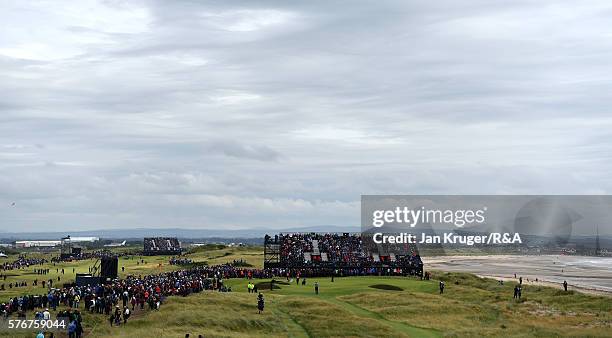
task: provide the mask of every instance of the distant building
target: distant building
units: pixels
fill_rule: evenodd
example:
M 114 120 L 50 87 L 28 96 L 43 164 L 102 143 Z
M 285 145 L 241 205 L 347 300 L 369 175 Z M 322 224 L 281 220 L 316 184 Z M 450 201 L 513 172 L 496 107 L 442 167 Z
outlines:
M 20 248 L 41 247 L 53 247 L 58 246 L 62 244 L 62 240 L 26 240 L 22 241 L 15 241 L 15 248 Z M 70 237 L 70 242 L 74 243 L 78 243 L 93 242 L 99 241 L 99 237 Z
M 62 242 L 58 240 L 56 241 L 46 240 L 42 241 L 36 240 L 27 240 L 25 241 L 16 241 L 15 244 L 15 248 L 21 248 L 42 247 L 52 247 L 59 246 Z

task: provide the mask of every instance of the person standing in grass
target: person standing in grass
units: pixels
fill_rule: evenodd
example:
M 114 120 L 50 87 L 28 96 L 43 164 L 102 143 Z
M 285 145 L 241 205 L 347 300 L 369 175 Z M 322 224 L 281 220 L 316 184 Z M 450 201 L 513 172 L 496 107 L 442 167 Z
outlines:
M 127 290 L 125 290 L 122 295 L 122 300 L 124 309 L 126 307 L 129 301 L 129 294 Z
M 264 298 L 262 293 L 259 293 L 258 296 L 258 313 L 261 314 L 264 310 L 264 304 L 265 306 Z
M 319 283 L 317 282 L 315 282 L 314 287 L 316 296 L 317 295 L 319 294 Z
M 123 320 L 124 324 L 126 324 L 131 314 L 131 313 L 128 307 L 124 307 L 123 312 Z
M 69 338 L 76 338 L 76 329 L 77 325 L 75 320 L 72 320 L 68 326 L 68 334 Z
M 76 324 L 76 329 L 75 334 L 76 338 L 81 338 L 83 333 L 83 329 L 82 324 L 80 319 L 77 319 Z
M 445 285 L 444 281 L 440 281 L 439 286 L 440 294 L 443 294 L 445 286 Z
M 568 284 L 566 280 L 565 279 L 563 283 L 564 291 L 567 292 L 568 290 Z
M 121 311 L 118 305 L 115 308 L 114 314 L 114 318 L 116 326 L 120 326 L 121 322 Z

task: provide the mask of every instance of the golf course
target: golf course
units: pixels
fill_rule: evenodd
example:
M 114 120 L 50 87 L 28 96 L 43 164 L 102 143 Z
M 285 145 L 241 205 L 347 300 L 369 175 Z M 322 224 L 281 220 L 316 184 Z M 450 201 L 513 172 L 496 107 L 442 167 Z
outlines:
M 522 299 L 516 300 L 511 296 L 516 283 L 507 282 L 502 284 L 496 280 L 476 277 L 472 274 L 431 271 L 431 280 L 426 281 L 415 277 L 398 277 L 374 276 L 326 278 L 308 278 L 305 285 L 281 278 L 275 278 L 274 289 L 270 291 L 271 279 L 254 279 L 265 300 L 265 310 L 259 315 L 257 308 L 257 295 L 247 292 L 248 279 L 228 279 L 223 284 L 231 287 L 232 292 L 205 291 L 185 297 L 174 296 L 166 298 L 159 310 L 136 310 L 128 323 L 118 327 L 109 325 L 106 315 L 91 314 L 81 308 L 86 337 L 185 337 L 186 333 L 193 337 L 246 337 L 263 336 L 294 337 L 373 336 L 402 337 L 537 336 L 541 337 L 576 336 L 609 337 L 612 330 L 612 298 L 541 286 L 523 286 Z M 247 266 L 262 267 L 262 247 L 229 247 L 209 245 L 195 249 L 185 256 L 197 264 L 215 265 L 239 261 Z M 119 258 L 119 278 L 132 274 L 140 275 L 151 274 L 186 268 L 168 264 L 170 256 L 141 257 L 136 255 Z M 60 278 L 62 284 L 74 280 L 74 272 L 87 272 L 94 260 L 45 264 L 51 271 L 45 278 Z M 44 294 L 42 287 L 33 288 L 29 282 L 28 286 L 0 291 L 0 301 L 4 302 L 12 297 L 28 294 Z M 8 276 L 4 284 L 41 278 L 29 268 L 5 272 Z M 34 337 L 33 332 L 18 332 L 2 333 L 2 337 Z M 440 294 L 438 286 L 441 280 L 445 282 L 444 294 Z M 314 292 L 315 281 L 319 286 L 319 295 Z

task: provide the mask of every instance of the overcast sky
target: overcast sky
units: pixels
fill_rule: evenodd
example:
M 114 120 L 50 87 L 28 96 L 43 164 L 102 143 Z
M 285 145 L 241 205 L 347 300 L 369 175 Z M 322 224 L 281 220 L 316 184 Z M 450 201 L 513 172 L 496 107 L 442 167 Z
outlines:
M 612 192 L 612 3 L 608 1 L 449 1 L 236 1 L 69 1 L 1 1 L 0 6 L 0 231 L 72 230 L 131 227 L 238 228 L 325 225 L 359 225 L 360 194 L 605 194 Z

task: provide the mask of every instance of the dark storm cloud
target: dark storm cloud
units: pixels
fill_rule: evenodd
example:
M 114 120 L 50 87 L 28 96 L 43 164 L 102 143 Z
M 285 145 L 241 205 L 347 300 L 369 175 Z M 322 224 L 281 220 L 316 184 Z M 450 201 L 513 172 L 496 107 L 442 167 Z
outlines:
M 18 208 L 0 207 L 0 229 L 17 227 L 28 230 L 131 226 L 234 227 L 264 226 L 279 227 L 327 224 L 358 225 L 360 194 L 530 193 L 537 194 L 609 193 L 612 188 L 609 172 L 612 149 L 610 106 L 612 41 L 609 37 L 610 2 L 509 1 L 429 2 L 380 1 L 236 2 L 145 1 L 139 2 L 92 1 L 75 4 L 6 2 L 1 5 L 0 18 L 4 24 L 0 42 L 0 206 L 18 200 Z

